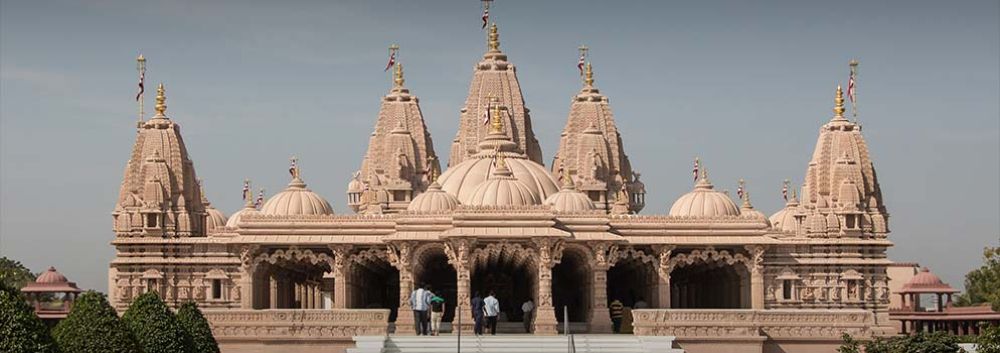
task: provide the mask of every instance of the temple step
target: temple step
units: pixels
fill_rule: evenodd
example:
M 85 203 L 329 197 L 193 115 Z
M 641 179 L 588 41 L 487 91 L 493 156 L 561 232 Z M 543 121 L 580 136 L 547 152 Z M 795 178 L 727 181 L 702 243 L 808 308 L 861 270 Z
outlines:
M 523 334 L 515 335 L 478 336 L 462 336 L 461 341 L 461 352 L 494 353 L 533 353 L 563 353 L 569 351 L 568 336 L 538 336 Z M 575 353 L 684 353 L 681 349 L 673 348 L 673 337 L 664 336 L 652 337 L 625 335 L 612 335 L 583 334 L 574 336 Z M 458 351 L 458 337 L 451 335 L 442 336 L 370 336 L 354 337 L 357 347 L 348 349 L 347 353 L 423 353 L 454 352 Z

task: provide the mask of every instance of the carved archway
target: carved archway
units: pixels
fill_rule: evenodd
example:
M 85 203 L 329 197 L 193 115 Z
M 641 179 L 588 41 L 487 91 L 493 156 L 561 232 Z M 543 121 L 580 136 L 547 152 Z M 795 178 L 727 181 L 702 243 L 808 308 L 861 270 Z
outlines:
M 354 250 L 347 258 L 349 265 L 350 286 L 349 291 L 351 307 L 373 309 L 378 308 L 390 310 L 390 321 L 395 320 L 400 299 L 399 271 L 391 263 L 385 247 L 377 246 Z
M 558 322 L 563 322 L 563 308 L 567 308 L 570 322 L 585 322 L 589 320 L 589 315 L 593 300 L 592 279 L 592 271 L 593 255 L 591 249 L 582 244 L 568 243 L 564 246 L 560 263 L 554 266 L 552 270 L 552 290 L 553 304 L 557 313 L 556 317 Z
M 634 307 L 636 302 L 645 302 L 649 305 L 656 306 L 655 300 L 659 260 L 657 253 L 653 249 L 631 246 L 627 246 L 610 253 L 609 261 L 612 266 L 607 273 L 607 301 L 620 300 L 626 307 Z
M 331 287 L 324 284 L 324 274 L 332 270 L 334 257 L 326 252 L 292 246 L 288 248 L 266 250 L 253 256 L 253 251 L 243 253 L 244 268 L 248 270 L 253 279 L 252 291 L 253 307 L 259 309 L 267 308 L 276 309 L 315 309 L 324 307 L 323 298 L 330 295 Z
M 540 300 L 536 298 L 538 286 L 536 262 L 538 258 L 538 252 L 535 248 L 528 244 L 504 241 L 483 244 L 472 251 L 470 259 L 472 269 L 471 274 L 471 295 L 477 292 L 484 297 L 488 295 L 490 291 L 494 291 L 501 303 L 501 311 L 508 321 L 519 321 L 523 317 L 520 307 L 523 302 L 530 298 L 537 304 Z
M 753 266 L 752 259 L 743 254 L 725 250 L 719 250 L 709 247 L 704 249 L 694 249 L 687 253 L 678 254 L 670 259 L 667 264 L 671 280 L 671 307 L 700 309 L 701 308 L 723 309 L 751 308 L 750 270 Z
M 455 268 L 450 262 L 444 243 L 427 243 L 416 246 L 411 252 L 413 289 L 423 286 L 430 285 L 433 293 L 445 299 L 445 311 L 442 321 L 449 322 L 453 320 L 458 299 L 457 274 Z M 404 298 L 400 300 L 408 300 L 408 297 Z M 468 305 L 466 302 L 461 304 Z

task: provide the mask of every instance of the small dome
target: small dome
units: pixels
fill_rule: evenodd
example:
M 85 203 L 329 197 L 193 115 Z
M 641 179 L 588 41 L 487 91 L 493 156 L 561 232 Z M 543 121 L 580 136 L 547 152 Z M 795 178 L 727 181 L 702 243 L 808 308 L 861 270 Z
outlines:
M 503 158 L 497 158 L 497 166 L 493 171 L 488 180 L 479 184 L 472 192 L 465 204 L 479 206 L 518 206 L 537 205 L 541 203 L 541 198 L 522 182 L 517 179 L 506 165 Z
M 238 224 L 241 220 L 244 215 L 259 212 L 254 206 L 252 202 L 248 202 L 244 208 L 236 212 L 229 217 L 225 224 L 225 228 L 238 228 Z
M 596 207 L 586 194 L 576 190 L 575 185 L 568 176 L 564 176 L 566 179 L 562 189 L 549 197 L 542 203 L 551 207 L 555 210 L 561 212 L 577 212 L 594 210 Z
M 35 283 L 40 284 L 56 284 L 67 283 L 68 279 L 63 275 L 57 271 L 54 267 L 50 267 L 47 271 L 43 273 L 36 278 Z
M 946 284 L 936 275 L 932 273 L 924 266 L 917 274 L 904 284 L 899 293 L 955 293 L 959 291 Z
M 297 215 L 329 215 L 333 214 L 332 208 L 327 201 L 317 194 L 306 188 L 306 184 L 296 175 L 286 189 L 270 198 L 261 208 L 262 213 L 268 215 L 280 215 L 284 216 Z
M 704 173 L 701 178 L 695 186 L 694 190 L 680 197 L 672 206 L 669 212 L 669 216 L 699 217 L 738 216 L 740 212 L 736 205 L 729 196 L 724 193 L 714 190 L 714 186 L 710 182 Z
M 219 210 L 206 204 L 206 227 L 206 232 L 210 233 L 225 227 L 227 223 L 227 219 L 225 215 Z
M 437 182 L 433 182 L 426 191 L 420 194 L 411 201 L 407 208 L 408 211 L 421 212 L 446 211 L 456 209 L 460 204 L 459 200 L 454 196 L 443 191 Z
M 360 172 L 354 173 L 354 175 L 348 185 L 347 193 L 360 193 L 364 191 L 364 185 L 360 179 Z
M 773 228 L 780 231 L 788 233 L 796 233 L 798 230 L 798 225 L 795 216 L 800 214 L 799 203 L 797 199 L 794 197 L 786 203 L 785 207 L 768 218 Z

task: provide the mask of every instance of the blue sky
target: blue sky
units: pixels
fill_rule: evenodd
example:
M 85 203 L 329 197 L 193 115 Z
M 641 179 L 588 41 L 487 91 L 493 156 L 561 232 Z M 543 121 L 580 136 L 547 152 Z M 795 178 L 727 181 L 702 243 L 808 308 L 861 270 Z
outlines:
M 891 217 L 892 259 L 926 264 L 954 286 L 960 286 L 964 273 L 980 264 L 982 247 L 997 244 L 1000 232 L 1000 4 L 995 1 L 817 1 L 498 1 L 491 12 L 500 26 L 501 46 L 515 64 L 546 160 L 555 152 L 572 96 L 580 86 L 575 66 L 579 44 L 589 45 L 598 87 L 610 97 L 626 150 L 648 188 L 646 214 L 663 213 L 676 198 L 690 189 L 690 161 L 700 155 L 718 187 L 735 190 L 738 178 L 745 178 L 757 207 L 770 214 L 781 207 L 781 180 L 801 181 L 820 126 L 830 118 L 835 85 L 846 84 L 849 58 L 859 57 L 858 108 Z M 182 133 L 211 202 L 229 214 L 239 208 L 241 181 L 247 176 L 272 194 L 285 187 L 288 156 L 298 155 L 305 181 L 344 214 L 346 183 L 359 164 L 382 96 L 392 84 L 383 69 L 388 44 L 399 43 L 410 89 L 418 96 L 442 161 L 446 158 L 474 65 L 485 48 L 478 1 L 271 2 L 267 1 L 1 1 L 0 10 L 0 254 L 21 260 L 37 272 L 52 264 L 85 287 L 105 290 L 108 263 L 113 256 L 110 216 L 135 133 L 135 56 L 141 52 L 148 58 L 147 82 L 167 84 L 168 115 L 183 126 Z M 152 95 L 147 95 L 147 112 L 152 112 Z

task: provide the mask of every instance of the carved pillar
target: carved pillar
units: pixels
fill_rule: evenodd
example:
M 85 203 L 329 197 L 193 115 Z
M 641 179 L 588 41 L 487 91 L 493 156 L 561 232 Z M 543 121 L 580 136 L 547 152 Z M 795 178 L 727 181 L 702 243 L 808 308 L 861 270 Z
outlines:
M 240 307 L 243 309 L 252 309 L 254 305 L 254 286 L 253 279 L 257 266 L 254 262 L 253 259 L 259 247 L 255 245 L 243 246 L 240 250 L 240 260 L 241 260 L 239 284 L 241 293 Z
M 278 280 L 273 273 L 269 277 L 269 308 L 274 309 L 278 308 Z
M 612 333 L 612 328 L 609 311 L 607 305 L 607 270 L 617 261 L 617 246 L 605 243 L 591 244 L 591 249 L 593 253 L 591 260 L 592 282 L 592 295 L 591 312 L 588 323 L 590 333 Z
M 334 255 L 332 262 L 330 266 L 332 270 L 334 278 L 334 308 L 347 308 L 350 306 L 349 299 L 349 289 L 351 285 L 351 265 L 348 257 L 351 249 L 351 245 L 331 245 L 330 248 Z
M 657 277 L 656 292 L 657 302 L 656 304 L 658 308 L 671 308 L 671 288 L 670 275 L 674 266 L 670 261 L 675 246 L 671 245 L 657 245 L 652 247 L 658 256 Z
M 315 309 L 321 309 L 322 307 L 322 301 L 321 282 L 318 282 L 314 284 L 313 289 L 313 298 L 314 296 L 313 307 Z
M 412 244 L 405 242 L 394 245 L 390 243 L 387 247 L 387 253 L 390 264 L 398 270 L 399 274 L 399 302 L 395 324 L 396 328 L 395 335 L 415 335 L 414 319 L 409 299 L 413 286 L 413 277 L 411 263 L 411 256 Z
M 537 335 L 553 335 L 557 334 L 557 322 L 553 305 L 551 289 L 552 279 L 552 268 L 561 261 L 563 246 L 561 241 L 545 238 L 535 238 L 533 239 L 538 251 L 538 255 L 536 259 L 538 287 L 538 301 L 534 323 L 534 333 Z
M 455 304 L 461 306 L 456 314 L 462 316 L 462 324 L 460 329 L 464 332 L 471 332 L 474 326 L 474 322 L 470 305 L 471 265 L 471 250 L 475 240 L 469 239 L 454 239 L 445 244 L 445 252 L 448 257 L 448 262 L 456 269 L 457 303 Z M 456 319 L 452 321 L 453 327 L 457 326 L 458 320 Z
M 765 247 L 760 245 L 745 246 L 750 255 L 750 262 L 747 266 L 751 276 L 750 280 L 751 290 L 751 309 L 765 309 L 764 295 L 765 290 L 764 286 L 763 265 Z

